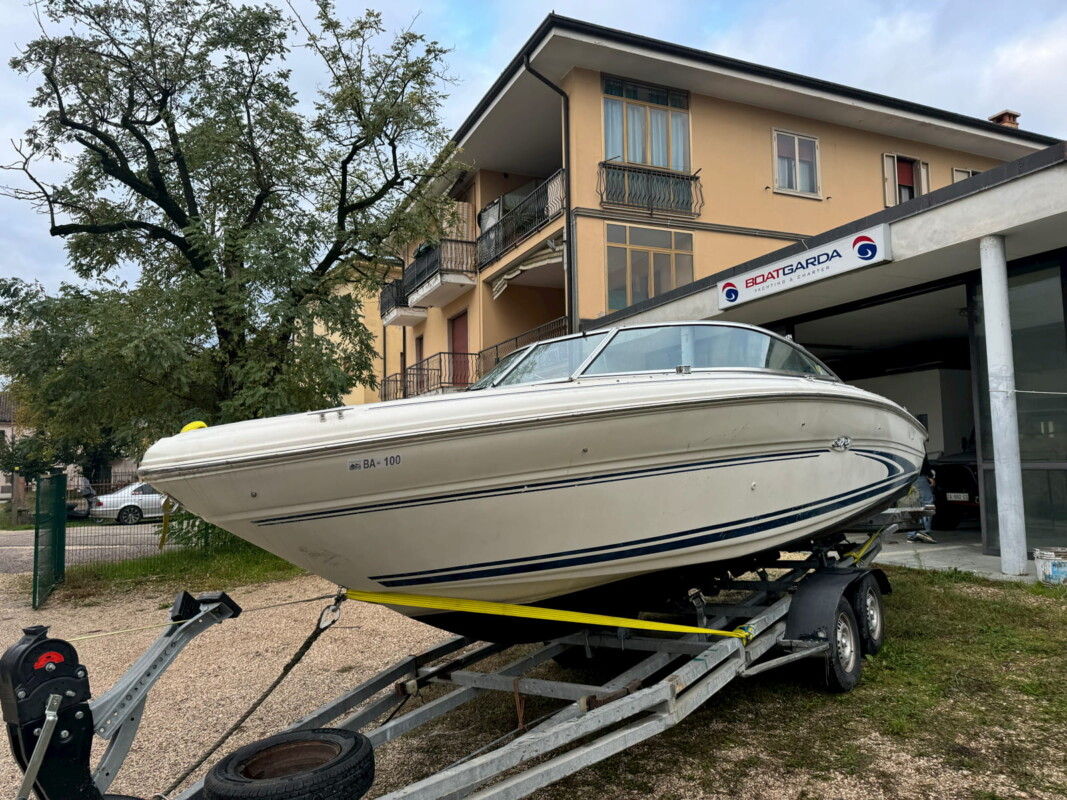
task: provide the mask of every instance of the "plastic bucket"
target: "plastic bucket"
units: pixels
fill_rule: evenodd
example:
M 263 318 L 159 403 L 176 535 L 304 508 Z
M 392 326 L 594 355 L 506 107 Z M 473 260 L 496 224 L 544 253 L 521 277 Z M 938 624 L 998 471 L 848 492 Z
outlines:
M 1054 548 L 1040 549 L 1036 548 L 1033 550 L 1038 579 L 1046 585 L 1051 587 L 1062 586 L 1067 586 L 1067 548 Z

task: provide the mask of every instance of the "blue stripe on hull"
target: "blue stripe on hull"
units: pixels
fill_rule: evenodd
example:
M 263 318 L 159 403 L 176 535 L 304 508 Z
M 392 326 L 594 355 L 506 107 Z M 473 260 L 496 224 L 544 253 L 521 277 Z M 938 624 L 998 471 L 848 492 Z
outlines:
M 531 563 L 512 563 L 531 559 L 514 559 L 494 563 L 499 565 L 485 568 L 475 565 L 434 570 L 426 572 L 441 572 L 451 570 L 447 574 L 410 574 L 404 577 L 370 576 L 387 588 L 452 582 L 527 573 L 621 560 L 673 551 L 750 535 L 793 525 L 798 522 L 853 505 L 859 510 L 863 501 L 904 487 L 914 479 L 914 474 L 906 474 L 873 484 L 844 499 L 828 498 L 811 504 L 756 517 L 687 530 L 645 539 L 560 554 L 550 554 L 533 558 L 554 560 Z M 613 552 L 599 552 L 609 549 Z

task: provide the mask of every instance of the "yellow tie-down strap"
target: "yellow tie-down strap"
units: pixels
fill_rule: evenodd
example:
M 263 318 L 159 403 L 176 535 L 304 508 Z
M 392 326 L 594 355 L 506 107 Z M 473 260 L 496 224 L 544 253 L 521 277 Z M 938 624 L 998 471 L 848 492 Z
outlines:
M 733 631 L 728 631 L 683 625 L 523 605 L 425 595 L 347 590 L 347 598 L 364 602 L 440 610 L 583 624 L 678 633 L 707 634 L 741 639 L 746 645 L 754 635 L 745 625 Z

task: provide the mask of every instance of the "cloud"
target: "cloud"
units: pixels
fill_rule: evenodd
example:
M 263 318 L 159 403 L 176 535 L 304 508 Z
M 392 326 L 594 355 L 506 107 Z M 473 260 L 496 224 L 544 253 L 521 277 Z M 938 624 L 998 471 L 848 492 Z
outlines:
M 1061 76 L 1067 73 L 1067 10 L 1061 0 L 1031 0 L 1027 3 L 985 0 L 900 0 L 890 3 L 871 0 L 830 0 L 818 3 L 667 0 L 539 0 L 505 3 L 494 0 L 394 0 L 380 4 L 389 30 L 410 26 L 454 49 L 449 61 L 457 82 L 442 112 L 448 127 L 458 127 L 550 10 L 580 19 L 983 118 L 1006 107 L 1022 112 L 1023 127 L 1054 136 L 1067 137 L 1067 104 L 1062 102 Z M 47 236 L 46 221 L 24 205 L 0 197 L 0 274 L 40 278 L 51 288 L 69 276 L 61 243 Z M 20 136 L 35 116 L 27 104 L 35 84 L 0 65 L 0 154 L 7 149 L 6 140 Z M 31 7 L 2 0 L 7 11 L 0 52 L 3 62 L 37 33 Z M 314 91 L 316 62 L 307 53 L 294 52 L 290 62 L 302 96 Z M 311 8 L 308 0 L 297 0 L 300 10 Z
M 982 118 L 1008 107 L 1021 112 L 1023 128 L 1055 136 L 1067 136 L 1067 107 L 1059 100 L 1063 90 L 1058 86 L 1067 64 L 1067 11 L 1061 3 L 1008 4 L 996 2 L 913 3 L 833 2 L 814 6 L 783 1 L 745 5 L 746 13 L 729 28 L 709 35 L 702 46 L 715 52 Z

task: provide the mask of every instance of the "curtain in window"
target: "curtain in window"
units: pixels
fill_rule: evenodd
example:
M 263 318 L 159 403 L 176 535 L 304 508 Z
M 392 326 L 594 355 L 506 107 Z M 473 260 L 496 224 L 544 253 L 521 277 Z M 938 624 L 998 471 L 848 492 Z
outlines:
M 649 110 L 650 118 L 650 143 L 651 157 L 649 162 L 652 166 L 664 168 L 668 168 L 668 111 L 653 108 Z
M 626 109 L 627 137 L 627 151 L 626 158 L 630 163 L 643 164 L 648 163 L 646 147 L 647 137 L 646 107 L 639 105 L 627 104 Z
M 613 160 L 621 161 L 623 157 L 623 103 L 617 100 L 605 99 L 604 106 L 605 160 L 609 161 Z
M 777 143 L 777 178 L 778 188 L 796 190 L 795 170 L 796 160 L 796 138 L 786 134 L 777 133 L 776 137 Z
M 671 157 L 671 169 L 682 172 L 689 172 L 689 166 L 690 160 L 689 156 L 690 148 L 688 114 L 672 111 L 670 115 Z
M 798 165 L 798 191 L 813 193 L 818 192 L 816 173 L 816 151 L 815 140 L 799 138 L 797 140 L 799 154 Z

